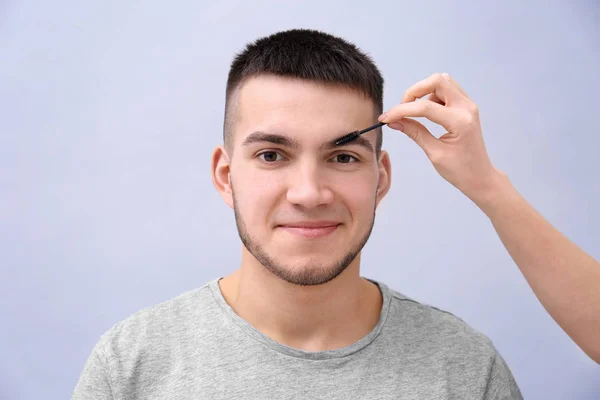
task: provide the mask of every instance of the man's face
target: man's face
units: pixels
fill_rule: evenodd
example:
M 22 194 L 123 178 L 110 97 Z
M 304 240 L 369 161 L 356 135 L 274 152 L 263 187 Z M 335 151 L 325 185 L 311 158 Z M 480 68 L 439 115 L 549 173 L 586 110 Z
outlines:
M 364 134 L 360 139 L 340 147 L 333 146 L 334 140 L 353 130 L 365 128 L 377 122 L 372 101 L 366 97 L 342 87 L 271 76 L 259 76 L 246 81 L 239 91 L 234 113 L 234 131 L 229 169 L 231 180 L 231 200 L 227 202 L 233 206 L 239 234 L 248 252 L 275 275 L 296 285 L 318 285 L 332 280 L 347 268 L 366 243 L 373 227 L 376 207 L 389 188 L 389 162 L 387 154 L 383 152 L 378 160 L 375 153 L 375 131 Z

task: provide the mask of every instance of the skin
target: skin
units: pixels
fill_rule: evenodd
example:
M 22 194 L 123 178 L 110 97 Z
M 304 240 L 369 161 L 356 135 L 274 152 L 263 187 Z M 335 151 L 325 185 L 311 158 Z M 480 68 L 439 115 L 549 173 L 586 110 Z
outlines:
M 504 245 L 541 303 L 551 316 L 582 350 L 596 362 L 600 364 L 600 264 L 561 233 L 537 212 L 518 192 L 504 173 L 493 166 L 485 149 L 477 107 L 460 86 L 447 74 L 434 74 L 410 87 L 406 92 L 401 103 L 380 116 L 379 121 L 388 123 L 389 128 L 403 131 L 421 147 L 440 175 L 473 201 L 488 217 Z M 439 138 L 434 137 L 426 128 L 411 117 L 424 117 L 444 127 L 448 132 Z
M 280 343 L 307 351 L 322 351 L 348 346 L 368 334 L 378 322 L 383 299 L 377 286 L 360 277 L 360 253 L 371 232 L 377 206 L 389 190 L 391 182 L 391 167 L 387 152 L 375 153 L 375 131 L 364 134 L 362 140 L 338 147 L 331 146 L 336 139 L 351 131 L 372 125 L 377 119 L 372 101 L 364 96 L 340 86 L 262 75 L 247 80 L 236 93 L 232 144 L 227 148 L 220 146 L 214 150 L 212 160 L 213 183 L 225 202 L 234 209 L 238 231 L 243 242 L 241 266 L 219 282 L 223 296 L 236 313 L 258 330 Z M 294 226 L 316 221 L 329 221 L 330 228 L 300 229 Z

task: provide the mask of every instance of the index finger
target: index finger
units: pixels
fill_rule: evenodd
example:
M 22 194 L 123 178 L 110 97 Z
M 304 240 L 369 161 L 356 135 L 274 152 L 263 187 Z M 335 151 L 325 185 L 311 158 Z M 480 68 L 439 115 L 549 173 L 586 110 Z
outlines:
M 449 102 L 458 100 L 462 97 L 462 93 L 447 79 L 442 74 L 436 73 L 421 81 L 416 83 L 406 90 L 401 103 L 411 102 L 428 94 L 435 94 L 443 103 L 448 104 Z
M 389 124 L 389 123 L 400 122 L 402 118 L 409 117 L 409 118 L 422 117 L 429 119 L 429 120 L 442 126 L 450 132 L 456 124 L 457 118 L 454 109 L 446 107 L 428 100 L 421 100 L 412 102 L 398 104 L 390 109 L 379 117 L 379 121 Z
M 442 73 L 441 75 L 453 84 L 460 92 L 460 93 L 468 99 L 470 100 L 469 96 L 468 96 L 464 90 L 448 73 Z

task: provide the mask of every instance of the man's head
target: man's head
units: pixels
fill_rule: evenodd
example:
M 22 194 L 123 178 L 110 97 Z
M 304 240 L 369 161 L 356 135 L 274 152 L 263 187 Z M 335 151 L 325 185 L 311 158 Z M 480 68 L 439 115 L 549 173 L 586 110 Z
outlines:
M 233 59 L 227 81 L 223 140 L 226 148 L 232 150 L 231 143 L 235 127 L 239 88 L 251 77 L 271 74 L 276 76 L 294 78 L 311 82 L 318 82 L 340 85 L 370 99 L 373 104 L 374 122 L 383 111 L 383 91 L 384 79 L 376 66 L 368 56 L 360 51 L 355 45 L 335 36 L 318 31 L 302 29 L 295 29 L 277 33 L 260 39 L 250 44 Z M 381 127 L 375 131 L 377 155 L 380 151 L 382 146 Z
M 238 230 L 246 251 L 278 277 L 297 285 L 315 285 L 325 283 L 339 275 L 354 261 L 368 239 L 373 227 L 376 206 L 389 190 L 391 170 L 388 155 L 381 150 L 381 129 L 374 130 L 343 146 L 334 146 L 335 139 L 351 131 L 373 125 L 382 111 L 383 78 L 372 61 L 353 45 L 341 39 L 321 32 L 305 30 L 293 30 L 275 34 L 252 43 L 233 60 L 227 84 L 223 146 L 218 146 L 213 155 L 213 182 L 227 203 L 234 209 Z

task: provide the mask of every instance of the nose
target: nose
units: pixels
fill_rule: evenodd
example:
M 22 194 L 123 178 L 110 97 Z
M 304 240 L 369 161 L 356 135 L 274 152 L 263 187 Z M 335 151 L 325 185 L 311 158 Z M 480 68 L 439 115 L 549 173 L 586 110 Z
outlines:
M 295 170 L 290 176 L 290 180 L 287 195 L 287 200 L 291 203 L 309 209 L 332 203 L 334 196 L 324 171 L 320 171 L 316 165 L 303 165 Z

